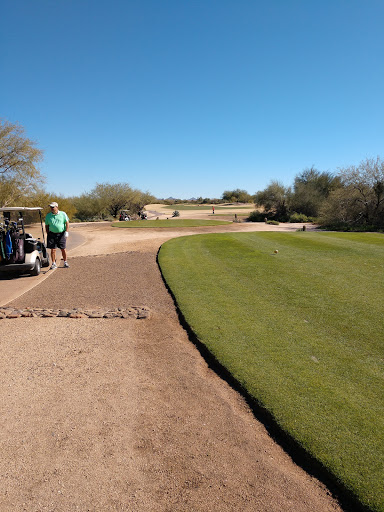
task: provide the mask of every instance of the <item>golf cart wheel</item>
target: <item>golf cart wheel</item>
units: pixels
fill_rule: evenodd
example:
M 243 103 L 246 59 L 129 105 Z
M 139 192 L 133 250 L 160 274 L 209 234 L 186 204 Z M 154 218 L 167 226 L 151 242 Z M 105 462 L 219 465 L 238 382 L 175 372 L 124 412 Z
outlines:
M 34 267 L 32 271 L 31 270 L 31 275 L 36 276 L 38 276 L 40 274 L 41 266 L 40 259 L 38 258 L 36 258 L 35 266 Z
M 47 257 L 42 259 L 42 265 L 40 266 L 44 267 L 48 267 L 50 264 L 49 256 L 47 254 Z

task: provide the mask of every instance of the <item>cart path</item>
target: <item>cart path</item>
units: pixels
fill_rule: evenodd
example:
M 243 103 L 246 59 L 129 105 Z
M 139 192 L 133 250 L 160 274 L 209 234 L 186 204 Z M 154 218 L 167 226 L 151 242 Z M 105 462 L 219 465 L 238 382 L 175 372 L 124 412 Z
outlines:
M 43 267 L 39 276 L 21 275 L 15 277 L 2 272 L 0 274 L 0 307 L 15 299 L 36 286 L 49 276 L 49 268 L 45 268 Z M 75 231 L 68 240 L 68 244 L 67 245 L 69 252 L 77 247 L 81 246 L 86 240 L 81 234 Z M 36 237 L 41 236 L 41 231 L 37 228 L 35 226 L 33 230 Z M 60 251 L 58 251 L 58 257 L 60 257 Z
M 191 512 L 256 511 L 260 512 L 309 511 L 323 512 L 341 510 L 324 487 L 294 464 L 254 417 L 237 393 L 210 370 L 179 324 L 174 305 L 162 281 L 156 262 L 156 244 L 148 251 L 148 244 L 137 245 L 137 250 L 106 255 L 81 256 L 70 259 L 71 268 L 52 271 L 50 278 L 8 305 L 18 307 L 128 307 L 132 305 L 148 306 L 153 314 L 148 320 L 100 319 L 25 318 L 0 320 L 2 355 L 0 363 L 1 422 L 0 435 L 2 454 L 0 465 L 1 484 L 0 511 L 28 510 L 70 512 L 74 511 Z

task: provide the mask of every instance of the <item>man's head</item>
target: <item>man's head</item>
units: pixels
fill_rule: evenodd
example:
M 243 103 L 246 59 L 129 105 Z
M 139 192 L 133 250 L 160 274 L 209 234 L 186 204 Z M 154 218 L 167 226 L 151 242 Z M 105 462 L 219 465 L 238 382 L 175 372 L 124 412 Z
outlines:
M 58 204 L 57 202 L 53 202 L 51 203 L 50 204 L 51 212 L 55 214 L 58 212 Z

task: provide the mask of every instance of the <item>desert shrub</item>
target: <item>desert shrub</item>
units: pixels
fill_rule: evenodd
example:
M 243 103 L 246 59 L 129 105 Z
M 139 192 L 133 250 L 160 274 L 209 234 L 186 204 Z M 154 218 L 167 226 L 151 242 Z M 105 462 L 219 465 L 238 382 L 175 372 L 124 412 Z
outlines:
M 279 225 L 280 223 L 276 220 L 269 220 L 265 223 L 272 225 Z
M 333 231 L 356 232 L 383 232 L 383 229 L 379 228 L 374 225 L 368 225 L 360 224 L 353 225 L 343 222 L 336 222 L 332 223 L 322 224 L 321 227 L 329 231 Z
M 264 222 L 266 217 L 267 217 L 265 213 L 266 212 L 262 212 L 256 210 L 252 212 L 251 212 L 246 221 L 251 222 Z
M 299 223 L 308 222 L 310 221 L 308 216 L 302 213 L 299 213 L 295 212 L 291 214 L 289 218 L 289 222 L 294 223 Z

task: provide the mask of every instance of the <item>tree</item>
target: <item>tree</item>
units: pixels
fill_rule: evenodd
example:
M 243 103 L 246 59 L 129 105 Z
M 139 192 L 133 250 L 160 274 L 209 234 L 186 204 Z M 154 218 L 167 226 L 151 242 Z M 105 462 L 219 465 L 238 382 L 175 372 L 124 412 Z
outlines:
M 343 188 L 332 192 L 323 207 L 321 213 L 321 223 L 325 225 L 338 224 L 346 224 L 352 226 L 370 226 L 376 228 L 380 228 L 384 227 L 384 162 L 378 157 L 375 159 L 368 159 L 364 160 L 357 166 L 352 166 L 345 168 L 339 170 L 339 175 Z
M 375 159 L 367 159 L 362 161 L 357 167 L 353 166 L 340 170 L 339 174 L 343 183 L 347 187 L 351 187 L 356 193 L 356 197 L 355 201 L 360 210 L 360 216 L 364 223 L 370 225 L 383 225 L 384 221 L 383 217 L 384 213 L 384 162 L 378 157 Z
M 353 219 L 358 219 L 359 214 L 356 208 L 356 192 L 350 187 L 341 187 L 330 194 L 330 196 L 325 200 L 320 209 L 319 214 L 319 223 L 325 227 L 330 227 L 337 228 L 338 226 L 343 227 L 347 226 L 349 224 L 353 223 Z
M 73 202 L 76 209 L 76 218 L 82 221 L 87 221 L 98 220 L 103 218 L 102 209 L 100 205 L 99 199 L 95 197 L 89 193 L 85 193 L 78 197 L 73 198 Z
M 124 183 L 112 184 L 104 183 L 102 184 L 97 184 L 91 193 L 96 198 L 99 200 L 102 209 L 115 218 L 116 218 L 122 209 L 130 209 L 132 200 L 136 193 L 128 184 Z
M 288 219 L 289 209 L 289 202 L 291 194 L 291 189 L 276 181 L 271 181 L 268 187 L 262 191 L 258 191 L 255 195 L 255 202 L 256 206 L 263 207 L 266 215 L 284 222 Z
M 77 212 L 76 216 L 81 220 L 87 220 L 101 218 L 106 218 L 109 216 L 116 218 L 121 210 L 129 210 L 132 215 L 138 214 L 143 209 L 146 204 L 153 202 L 155 198 L 147 192 L 144 193 L 137 189 L 133 189 L 126 183 L 111 184 L 109 183 L 97 184 L 91 192 L 74 199 L 74 202 Z
M 341 181 L 339 177 L 329 172 L 321 172 L 312 167 L 303 171 L 295 177 L 293 193 L 291 199 L 291 209 L 296 212 L 304 214 L 308 216 L 317 217 L 319 213 L 322 204 L 329 195 L 331 191 L 341 186 Z
M 223 192 L 222 196 L 222 200 L 228 202 L 237 202 L 246 203 L 251 201 L 252 199 L 251 195 L 245 190 L 237 189 L 233 190 L 227 190 Z
M 4 207 L 10 205 L 21 198 L 29 195 L 37 191 L 44 182 L 44 178 L 37 166 L 43 157 L 43 151 L 36 147 L 36 143 L 26 137 L 24 128 L 17 124 L 13 124 L 5 120 L 0 120 L 0 205 Z
M 142 192 L 138 191 L 139 192 L 139 196 L 136 201 L 136 209 L 138 212 L 142 210 L 146 205 L 156 202 L 156 198 L 151 194 L 147 191 L 146 192 Z

